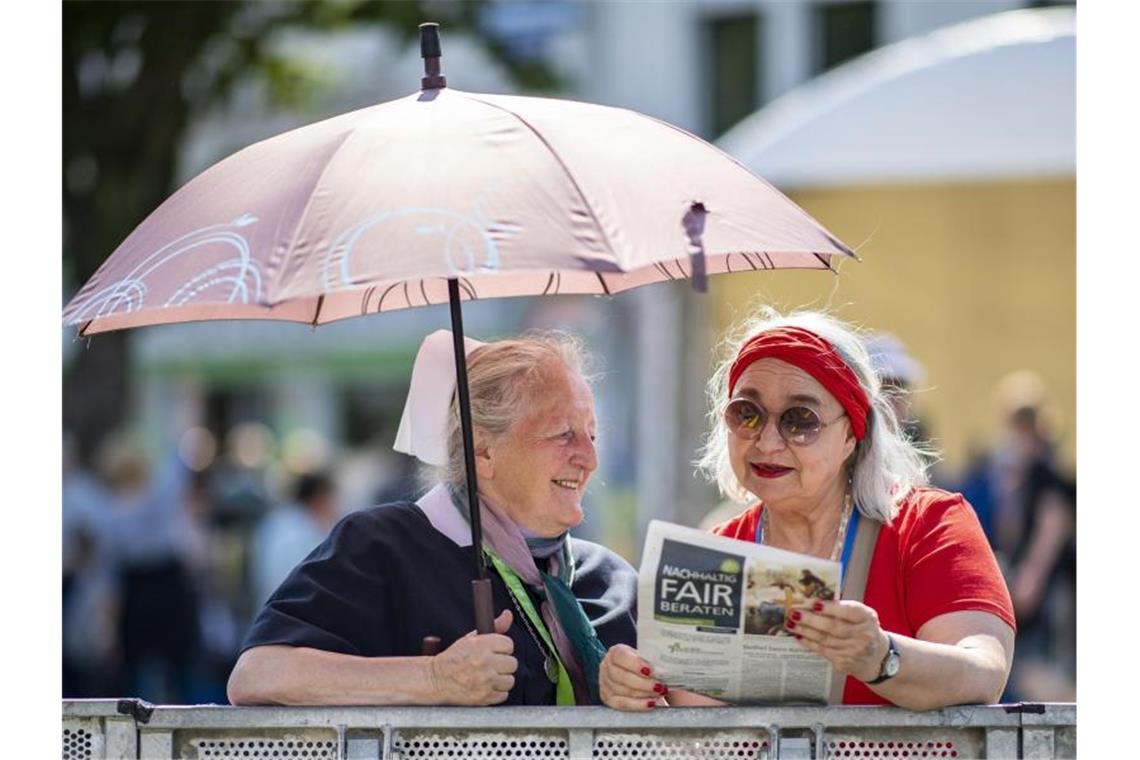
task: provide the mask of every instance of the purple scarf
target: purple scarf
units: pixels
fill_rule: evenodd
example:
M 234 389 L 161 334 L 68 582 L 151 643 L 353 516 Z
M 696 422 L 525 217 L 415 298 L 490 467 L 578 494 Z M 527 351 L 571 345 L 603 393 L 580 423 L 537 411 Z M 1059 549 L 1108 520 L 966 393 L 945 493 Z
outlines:
M 534 558 L 548 558 L 550 575 L 560 578 L 568 586 L 572 584 L 573 562 L 569 548 L 568 533 L 564 533 L 559 539 L 535 542 L 539 545 L 532 550 L 519 526 L 503 512 L 484 497 L 480 496 L 481 516 L 484 546 L 489 549 L 507 564 L 527 586 L 538 591 L 543 600 L 540 607 L 540 612 L 562 663 L 570 676 L 574 691 L 576 705 L 589 705 L 593 701 L 574 647 L 566 633 L 553 605 L 547 597 L 542 577 Z M 469 519 L 466 508 L 466 494 L 459 489 L 448 488 L 452 501 L 465 519 Z

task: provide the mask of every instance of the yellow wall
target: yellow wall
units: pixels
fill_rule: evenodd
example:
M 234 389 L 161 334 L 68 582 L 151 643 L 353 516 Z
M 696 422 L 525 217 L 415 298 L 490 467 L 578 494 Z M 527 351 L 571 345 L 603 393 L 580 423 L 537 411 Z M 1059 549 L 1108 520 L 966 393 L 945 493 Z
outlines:
M 802 191 L 788 194 L 823 225 L 859 252 L 862 262 L 843 261 L 840 277 L 817 271 L 782 271 L 712 278 L 710 285 L 717 332 L 736 320 L 757 299 L 785 308 L 805 305 L 829 308 L 842 318 L 897 334 L 926 368 L 926 390 L 917 396 L 917 405 L 943 449 L 948 469 L 963 465 L 970 440 L 990 441 L 997 427 L 991 398 L 994 385 L 1008 371 L 1029 367 L 1042 374 L 1059 417 L 1063 459 L 1071 465 L 1075 460 L 1075 180 L 1071 178 L 943 185 L 899 185 Z

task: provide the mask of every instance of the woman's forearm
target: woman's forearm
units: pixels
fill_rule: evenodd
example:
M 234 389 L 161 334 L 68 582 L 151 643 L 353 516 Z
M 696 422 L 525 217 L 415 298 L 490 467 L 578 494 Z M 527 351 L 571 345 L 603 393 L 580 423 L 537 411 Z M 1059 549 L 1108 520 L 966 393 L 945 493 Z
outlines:
M 434 687 L 429 657 L 362 657 L 299 647 L 281 646 L 263 646 L 250 649 L 241 655 L 229 679 L 227 690 L 230 701 L 236 705 L 277 704 L 285 705 L 356 704 L 440 704 L 442 699 Z
M 938 643 L 892 634 L 900 655 L 900 669 L 896 676 L 878 685 L 869 685 L 870 689 L 899 706 L 910 710 L 928 710 L 956 704 L 993 703 L 1000 699 L 1008 674 L 1008 665 L 1003 648 L 995 637 L 987 635 L 970 636 L 954 644 Z
M 955 704 L 996 702 L 1005 686 L 1006 671 L 1000 645 L 972 647 L 976 642 L 965 641 L 960 645 L 939 644 L 893 635 L 900 654 L 902 666 L 897 676 L 878 685 L 868 687 L 900 707 L 913 710 L 928 710 Z M 704 695 L 680 689 L 671 689 L 667 697 L 667 703 L 674 706 L 718 706 L 726 703 Z

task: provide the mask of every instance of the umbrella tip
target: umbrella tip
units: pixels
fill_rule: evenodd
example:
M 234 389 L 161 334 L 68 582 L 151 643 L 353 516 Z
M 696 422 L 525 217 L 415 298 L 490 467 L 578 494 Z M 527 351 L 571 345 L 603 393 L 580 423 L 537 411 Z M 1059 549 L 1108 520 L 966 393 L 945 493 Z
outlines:
M 439 31 L 439 24 L 434 22 L 427 22 L 419 25 L 420 37 L 421 56 L 424 60 L 424 69 L 425 75 L 421 81 L 421 89 L 438 89 L 446 87 L 446 79 L 441 72 L 441 45 Z

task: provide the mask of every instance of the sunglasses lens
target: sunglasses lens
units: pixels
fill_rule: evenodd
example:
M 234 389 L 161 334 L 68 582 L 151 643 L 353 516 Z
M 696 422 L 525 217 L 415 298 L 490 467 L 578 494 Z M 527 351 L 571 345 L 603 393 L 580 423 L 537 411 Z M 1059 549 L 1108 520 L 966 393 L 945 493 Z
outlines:
M 816 412 L 807 407 L 797 406 L 785 410 L 779 419 L 779 431 L 785 441 L 799 445 L 810 444 L 818 437 L 822 428 L 822 421 Z
M 728 427 L 731 432 L 743 435 L 756 435 L 763 426 L 764 416 L 760 408 L 751 402 L 743 399 L 738 399 L 731 402 L 725 410 L 725 420 Z

